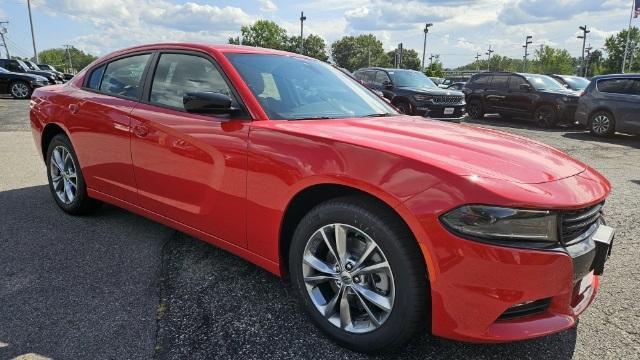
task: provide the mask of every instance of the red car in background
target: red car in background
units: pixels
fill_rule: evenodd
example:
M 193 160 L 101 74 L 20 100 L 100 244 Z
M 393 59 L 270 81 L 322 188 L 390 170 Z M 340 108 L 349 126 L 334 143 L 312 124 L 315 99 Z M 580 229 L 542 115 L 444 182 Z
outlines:
M 476 342 L 504 342 L 542 336 L 575 326 L 578 316 L 594 299 L 613 236 L 613 229 L 603 224 L 602 208 L 611 188 L 608 181 L 590 167 L 538 142 L 497 131 L 401 115 L 359 83 L 329 65 L 303 56 L 266 49 L 227 45 L 159 44 L 121 50 L 95 61 L 67 84 L 39 88 L 33 95 L 30 114 L 35 142 L 46 162 L 50 188 L 57 205 L 69 214 L 84 214 L 96 209 L 100 202 L 110 203 L 160 222 L 232 252 L 280 276 L 289 276 L 312 320 L 337 343 L 362 352 L 380 352 L 401 345 L 419 330 L 452 339 Z

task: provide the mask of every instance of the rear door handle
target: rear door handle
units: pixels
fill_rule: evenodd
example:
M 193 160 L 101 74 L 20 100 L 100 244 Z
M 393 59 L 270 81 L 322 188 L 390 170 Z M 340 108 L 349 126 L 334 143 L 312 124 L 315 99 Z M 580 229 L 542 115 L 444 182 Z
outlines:
M 133 132 L 136 136 L 141 137 L 145 137 L 148 135 L 149 129 L 147 126 L 141 125 L 135 125 L 133 128 Z

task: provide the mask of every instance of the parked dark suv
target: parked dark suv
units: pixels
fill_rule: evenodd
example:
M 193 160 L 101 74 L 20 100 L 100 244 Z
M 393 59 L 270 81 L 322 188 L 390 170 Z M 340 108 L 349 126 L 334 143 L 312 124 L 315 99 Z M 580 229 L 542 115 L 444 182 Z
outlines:
M 49 84 L 61 83 L 55 74 L 51 72 L 39 70 L 33 70 L 26 64 L 22 60 L 10 59 L 0 59 L 0 67 L 1 67 L 11 72 L 20 73 L 26 73 L 38 75 L 44 77 L 48 80 Z
M 577 92 L 567 89 L 555 80 L 545 75 L 512 73 L 481 73 L 473 76 L 463 90 L 466 96 L 467 106 L 470 117 L 477 119 L 483 118 L 486 113 L 497 113 L 504 117 L 521 117 L 535 120 L 542 127 L 552 127 L 561 122 L 573 123 L 579 97 Z
M 441 89 L 436 85 L 425 75 L 419 71 L 401 69 L 367 68 L 358 70 L 354 73 L 354 77 L 371 89 L 382 92 L 384 97 L 390 100 L 392 104 L 405 114 L 427 116 L 431 118 L 458 121 L 465 115 L 465 105 L 464 94 L 460 91 Z
M 607 75 L 594 78 L 581 96 L 576 114 L 576 119 L 579 123 L 588 127 L 592 134 L 599 136 L 608 136 L 616 132 L 640 134 L 640 73 L 631 75 Z

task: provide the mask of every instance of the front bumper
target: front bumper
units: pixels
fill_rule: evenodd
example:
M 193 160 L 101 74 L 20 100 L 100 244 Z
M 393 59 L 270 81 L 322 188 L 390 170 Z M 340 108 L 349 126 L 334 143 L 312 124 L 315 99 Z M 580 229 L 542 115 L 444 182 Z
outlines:
M 439 120 L 459 121 L 465 117 L 466 113 L 466 104 L 462 103 L 463 104 L 418 104 L 415 106 L 417 115 Z
M 559 116 L 559 121 L 562 123 L 575 123 L 575 116 L 577 108 L 577 103 L 563 103 L 557 105 L 557 108 Z

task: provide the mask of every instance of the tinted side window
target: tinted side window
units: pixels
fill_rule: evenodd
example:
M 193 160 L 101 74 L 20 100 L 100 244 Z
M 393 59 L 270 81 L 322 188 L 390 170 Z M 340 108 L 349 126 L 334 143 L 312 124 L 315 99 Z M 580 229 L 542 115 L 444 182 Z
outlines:
M 183 102 L 184 95 L 189 92 L 213 92 L 232 96 L 229 87 L 216 67 L 208 60 L 199 56 L 182 54 L 162 54 L 157 65 L 151 89 L 150 102 L 180 109 L 184 109 Z M 279 97 L 272 78 L 262 77 L 263 87 L 262 95 L 273 92 L 272 97 Z
M 14 72 L 21 72 L 23 71 L 18 65 L 17 61 L 7 61 L 3 67 L 9 71 Z
M 511 76 L 509 82 L 509 89 L 512 90 L 520 90 L 520 86 L 527 83 L 525 79 L 519 76 Z
M 372 85 L 375 78 L 375 71 L 365 71 L 363 74 L 363 82 L 367 85 Z
M 376 85 L 383 85 L 385 81 L 390 81 L 390 80 L 388 76 L 385 72 L 381 71 L 377 71 L 376 73 L 375 80 L 376 81 L 374 81 Z
M 149 54 L 144 54 L 116 60 L 108 64 L 104 72 L 104 76 L 99 88 L 103 92 L 134 99 L 138 97 L 142 88 L 141 79 L 146 65 L 151 55 Z
M 600 92 L 611 93 L 626 94 L 630 92 L 631 84 L 632 86 L 631 79 L 605 79 L 598 81 L 597 87 Z
M 486 75 L 481 75 L 472 80 L 471 83 L 473 85 L 479 86 L 484 85 L 488 85 L 490 82 L 491 77 Z
M 501 89 L 506 89 L 508 85 L 509 76 L 499 75 L 498 76 L 494 76 L 491 84 L 493 88 L 498 90 Z
M 87 83 L 87 87 L 91 89 L 98 90 L 100 87 L 100 85 L 105 68 L 105 64 L 93 70 L 91 74 Z

